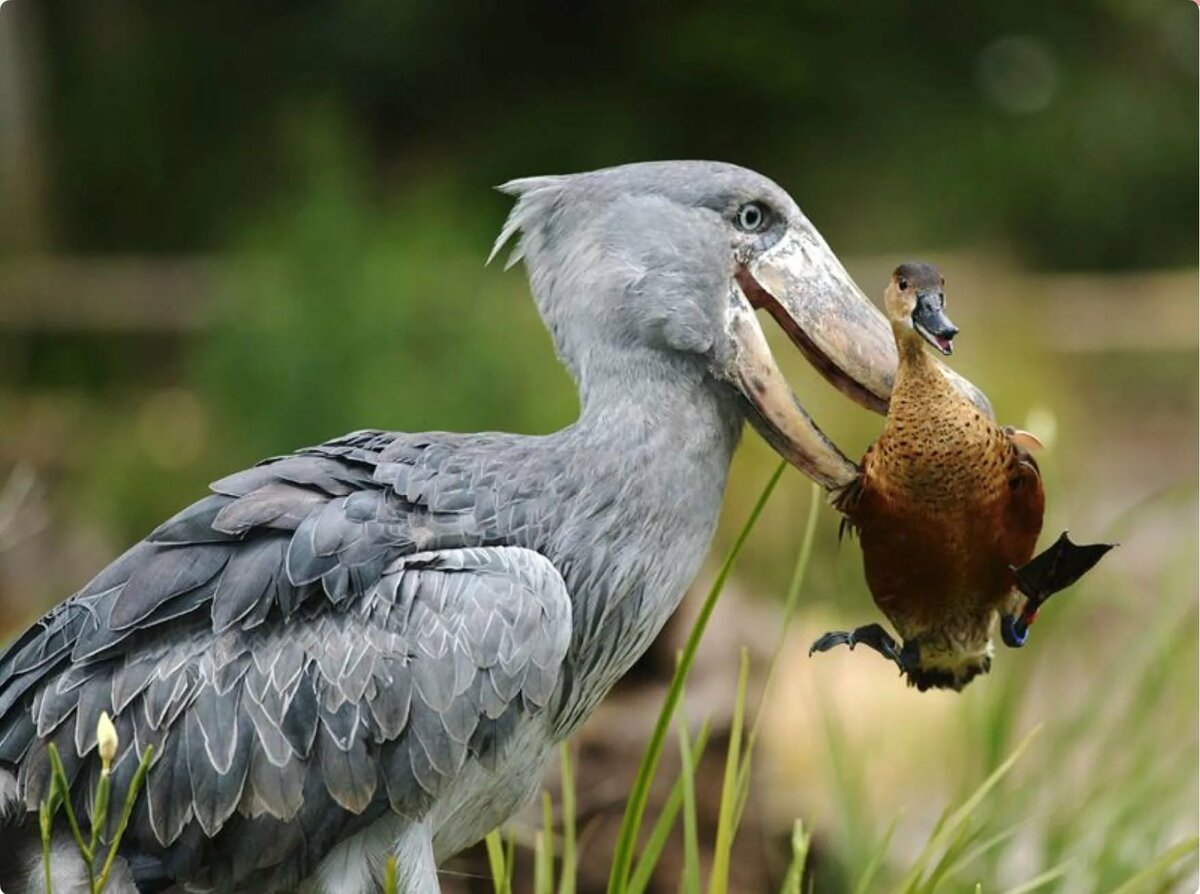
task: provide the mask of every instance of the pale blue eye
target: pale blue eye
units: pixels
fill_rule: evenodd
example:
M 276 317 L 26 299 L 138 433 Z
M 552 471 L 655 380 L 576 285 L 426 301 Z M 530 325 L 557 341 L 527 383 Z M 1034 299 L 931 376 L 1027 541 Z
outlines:
M 765 208 L 759 202 L 749 202 L 738 209 L 736 221 L 738 228 L 747 233 L 757 232 L 764 227 L 767 217 Z

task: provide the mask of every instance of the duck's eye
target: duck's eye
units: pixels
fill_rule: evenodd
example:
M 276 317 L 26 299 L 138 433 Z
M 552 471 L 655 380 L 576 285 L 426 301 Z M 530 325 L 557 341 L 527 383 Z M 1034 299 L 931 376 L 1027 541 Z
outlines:
M 767 218 L 767 211 L 761 203 L 755 202 L 750 202 L 741 206 L 738 210 L 736 218 L 736 224 L 739 229 L 748 233 L 755 233 L 764 228 Z
M 908 282 L 906 278 L 900 277 L 897 282 L 898 288 L 902 291 L 907 290 L 908 286 Z

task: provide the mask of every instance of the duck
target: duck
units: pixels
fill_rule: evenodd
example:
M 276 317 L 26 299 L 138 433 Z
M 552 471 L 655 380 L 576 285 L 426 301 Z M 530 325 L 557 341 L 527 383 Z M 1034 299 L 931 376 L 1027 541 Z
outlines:
M 976 677 L 991 670 L 996 628 L 1007 646 L 1020 649 L 1045 600 L 1083 577 L 1114 544 L 1074 545 L 1065 531 L 1046 551 L 1033 556 L 1043 525 L 1046 493 L 1033 451 L 1042 445 L 1033 434 L 998 424 L 954 387 L 930 349 L 949 357 L 958 330 L 946 314 L 945 279 L 934 264 L 910 261 L 895 268 L 884 294 L 884 308 L 897 346 L 898 366 L 883 433 L 866 451 L 855 478 L 831 497 L 843 517 L 841 531 L 858 535 L 866 580 L 874 601 L 896 631 L 899 642 L 879 623 L 824 634 L 811 645 L 810 654 L 862 643 L 896 664 L 911 687 L 960 691 Z

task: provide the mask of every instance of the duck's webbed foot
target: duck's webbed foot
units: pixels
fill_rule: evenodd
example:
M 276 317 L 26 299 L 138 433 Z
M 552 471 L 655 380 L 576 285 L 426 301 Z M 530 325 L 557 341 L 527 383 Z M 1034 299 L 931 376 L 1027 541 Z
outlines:
M 1021 567 L 1012 569 L 1017 588 L 1026 598 L 1026 603 L 1019 616 L 1004 614 L 1001 619 L 1001 636 L 1006 645 L 1015 648 L 1023 646 L 1027 639 L 1029 626 L 1033 623 L 1041 607 L 1050 596 L 1070 586 L 1098 563 L 1115 544 L 1096 544 L 1080 546 L 1072 543 L 1065 531 L 1055 543 Z
M 847 645 L 852 651 L 857 644 L 866 645 L 897 665 L 902 673 L 906 673 L 911 662 L 907 651 L 877 622 L 856 628 L 851 631 L 830 631 L 818 638 L 811 646 L 809 652 L 810 656 L 816 652 L 824 652 L 840 645 Z

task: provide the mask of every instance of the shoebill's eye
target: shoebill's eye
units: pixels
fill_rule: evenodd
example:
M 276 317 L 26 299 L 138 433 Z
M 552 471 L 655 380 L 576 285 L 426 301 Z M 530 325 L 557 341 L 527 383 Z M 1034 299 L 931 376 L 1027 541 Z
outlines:
M 768 215 L 766 209 L 760 202 L 750 202 L 741 206 L 737 211 L 736 224 L 739 229 L 747 233 L 755 233 L 760 231 L 765 227 Z

